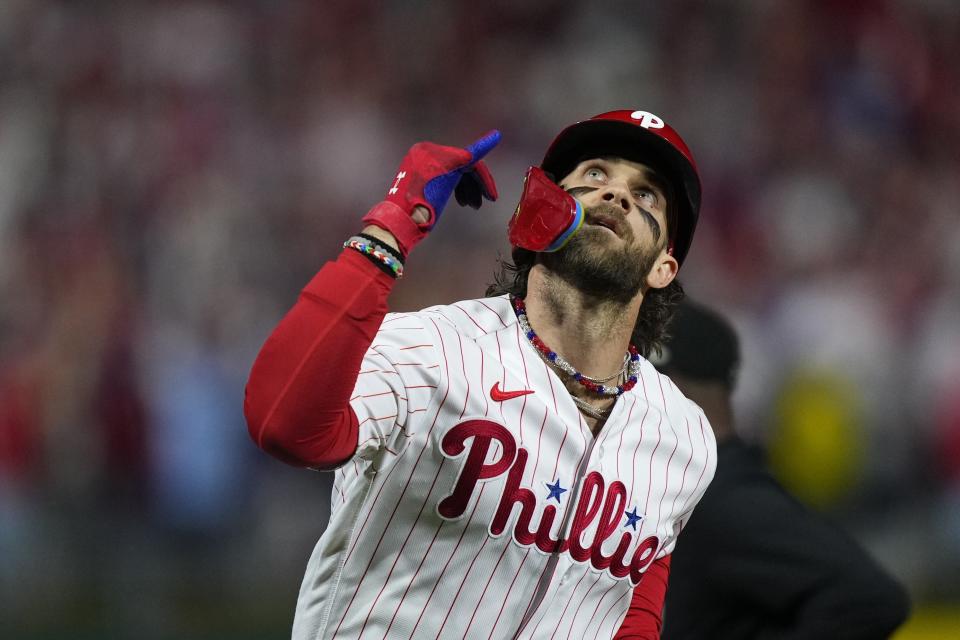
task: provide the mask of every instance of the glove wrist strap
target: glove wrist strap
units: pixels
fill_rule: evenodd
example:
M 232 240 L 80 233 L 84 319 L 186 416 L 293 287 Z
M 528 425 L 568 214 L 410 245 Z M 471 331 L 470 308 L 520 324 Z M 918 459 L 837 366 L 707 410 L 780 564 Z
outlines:
M 402 254 L 405 258 L 414 246 L 426 236 L 426 230 L 419 225 L 412 219 L 411 214 L 393 202 L 383 201 L 373 206 L 366 215 L 362 218 L 362 222 L 379 227 L 391 233 L 396 239 Z

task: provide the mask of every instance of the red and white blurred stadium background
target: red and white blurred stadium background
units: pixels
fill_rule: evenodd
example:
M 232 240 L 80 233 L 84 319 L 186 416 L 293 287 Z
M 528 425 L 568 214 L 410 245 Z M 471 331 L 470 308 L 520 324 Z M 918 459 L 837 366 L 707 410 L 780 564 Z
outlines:
M 706 189 L 701 221 L 682 279 L 690 294 L 727 312 L 743 335 L 745 358 L 736 404 L 745 436 L 769 447 L 779 477 L 806 501 L 846 527 L 911 590 L 916 616 L 897 638 L 939 637 L 960 619 L 960 69 L 960 6 L 950 0 L 675 2 L 443 2 L 103 1 L 9 0 L 0 7 L 0 419 L 0 624 L 5 638 L 282 637 L 287 632 L 305 559 L 327 520 L 329 477 L 283 467 L 257 451 L 247 437 L 241 409 L 245 376 L 260 343 L 309 277 L 357 227 L 360 214 L 381 197 L 406 147 L 420 139 L 463 145 L 492 126 L 503 130 L 503 144 L 489 157 L 503 200 L 478 212 L 449 209 L 438 231 L 416 251 L 392 300 L 397 310 L 479 295 L 490 280 L 526 165 L 537 162 L 555 132 L 577 119 L 613 108 L 640 107 L 667 116 L 696 151 Z

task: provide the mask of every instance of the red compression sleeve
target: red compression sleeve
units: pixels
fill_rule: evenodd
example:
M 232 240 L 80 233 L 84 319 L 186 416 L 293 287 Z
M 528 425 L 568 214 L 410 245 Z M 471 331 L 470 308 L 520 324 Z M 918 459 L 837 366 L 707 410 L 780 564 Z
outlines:
M 372 342 L 387 311 L 387 297 L 395 281 L 356 251 L 345 249 L 334 262 L 327 263 L 305 287 L 296 303 L 270 335 L 255 360 L 246 387 L 244 410 L 251 437 L 261 448 L 285 462 L 299 466 L 330 468 L 350 458 L 355 452 L 358 441 L 358 421 L 349 403 L 365 352 Z
M 627 615 L 613 640 L 659 640 L 662 626 L 662 612 L 667 586 L 671 556 L 667 555 L 652 564 L 644 574 L 642 580 L 635 588 Z

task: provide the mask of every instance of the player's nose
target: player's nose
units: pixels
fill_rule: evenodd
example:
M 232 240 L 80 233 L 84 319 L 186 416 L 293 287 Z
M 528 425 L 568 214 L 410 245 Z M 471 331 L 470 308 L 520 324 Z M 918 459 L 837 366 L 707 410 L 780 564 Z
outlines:
M 625 214 L 629 213 L 631 209 L 631 202 L 630 192 L 626 185 L 623 184 L 619 181 L 615 180 L 609 182 L 602 187 L 600 195 L 602 200 L 621 208 Z

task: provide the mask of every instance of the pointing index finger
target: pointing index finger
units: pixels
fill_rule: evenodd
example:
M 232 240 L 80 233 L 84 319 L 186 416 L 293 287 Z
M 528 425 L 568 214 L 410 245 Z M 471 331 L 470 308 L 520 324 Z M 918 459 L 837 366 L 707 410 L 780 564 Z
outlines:
M 472 154 L 472 164 L 481 159 L 498 144 L 501 138 L 501 134 L 498 130 L 494 129 L 485 134 L 480 138 L 465 149 Z

